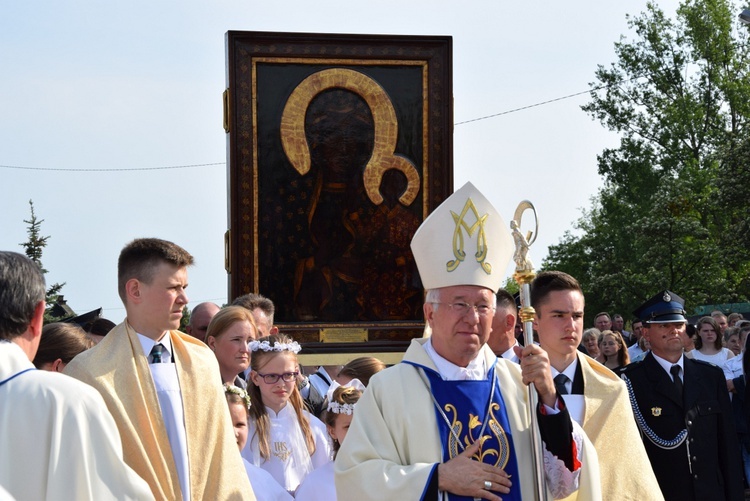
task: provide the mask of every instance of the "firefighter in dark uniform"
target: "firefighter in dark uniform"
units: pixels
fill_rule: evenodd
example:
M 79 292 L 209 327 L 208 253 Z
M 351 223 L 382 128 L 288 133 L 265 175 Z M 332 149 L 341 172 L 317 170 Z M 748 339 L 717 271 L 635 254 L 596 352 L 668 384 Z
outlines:
M 740 453 L 727 389 L 722 370 L 711 364 L 687 358 L 683 354 L 683 346 L 679 335 L 687 328 L 683 300 L 671 291 L 663 291 L 640 306 L 634 313 L 643 323 L 643 334 L 650 344 L 651 350 L 642 361 L 628 365 L 622 376 L 628 389 L 633 410 L 650 461 L 666 501 L 744 500 Z

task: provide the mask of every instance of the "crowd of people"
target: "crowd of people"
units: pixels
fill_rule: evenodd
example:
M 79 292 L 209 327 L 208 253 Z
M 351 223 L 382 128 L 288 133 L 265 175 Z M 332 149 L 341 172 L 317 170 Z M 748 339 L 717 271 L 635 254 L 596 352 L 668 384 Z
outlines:
M 153 238 L 134 240 L 122 249 L 117 266 L 118 288 L 127 316 L 119 325 L 103 320 L 82 327 L 68 322 L 43 325 L 45 286 L 42 271 L 29 259 L 12 251 L 0 254 L 0 499 L 134 499 L 383 500 L 534 499 L 541 488 L 554 500 L 743 500 L 743 474 L 750 479 L 750 450 L 745 375 L 750 366 L 750 351 L 745 350 L 750 324 L 738 315 L 717 314 L 688 323 L 683 300 L 672 291 L 661 291 L 639 306 L 628 326 L 621 314 L 597 313 L 593 327 L 584 331 L 585 294 L 575 277 L 554 270 L 538 273 L 529 287 L 536 342 L 524 345 L 516 299 L 501 288 L 505 267 L 513 254 L 513 240 L 496 210 L 470 182 L 447 199 L 422 223 L 411 243 L 424 289 L 425 337 L 412 340 L 401 362 L 391 367 L 372 357 L 358 357 L 343 366 L 301 367 L 298 355 L 302 346 L 275 327 L 273 301 L 259 294 L 245 294 L 224 307 L 207 302 L 194 306 L 186 332 L 179 331 L 192 256 L 175 243 Z M 476 252 L 464 250 L 465 241 L 477 246 Z

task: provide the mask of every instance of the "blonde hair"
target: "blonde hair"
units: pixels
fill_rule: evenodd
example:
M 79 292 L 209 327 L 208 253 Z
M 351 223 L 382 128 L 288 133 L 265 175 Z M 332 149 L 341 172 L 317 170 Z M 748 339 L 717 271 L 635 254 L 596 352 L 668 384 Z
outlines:
M 250 417 L 256 424 L 254 435 L 258 437 L 258 444 L 260 455 L 265 461 L 271 457 L 270 442 L 270 420 L 263 401 L 259 386 L 250 383 L 247 390 L 251 400 Z M 292 392 L 288 401 L 293 407 L 307 446 L 308 452 L 312 456 L 316 450 L 315 443 L 309 421 L 304 412 L 305 408 L 304 402 L 295 382 L 292 386 Z M 297 363 L 297 357 L 295 353 L 289 350 L 279 351 L 267 351 L 259 350 L 252 353 L 251 360 L 251 369 L 256 373 L 274 357 L 281 355 L 291 356 Z M 260 342 L 267 341 L 272 345 L 276 343 L 287 344 L 293 342 L 292 338 L 283 334 L 277 334 L 257 339 Z
M 209 324 L 206 333 L 206 343 L 209 337 L 217 338 L 224 334 L 231 326 L 238 322 L 247 321 L 252 325 L 255 336 L 259 333 L 252 313 L 248 310 L 239 306 L 228 306 L 216 313 Z

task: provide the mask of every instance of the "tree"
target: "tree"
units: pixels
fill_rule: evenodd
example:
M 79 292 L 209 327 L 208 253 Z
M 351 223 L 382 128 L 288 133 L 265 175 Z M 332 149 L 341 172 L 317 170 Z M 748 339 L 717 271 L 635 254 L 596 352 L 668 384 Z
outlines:
M 661 289 L 670 289 L 686 299 L 688 310 L 700 304 L 745 301 L 750 297 L 747 187 L 750 180 L 748 120 L 750 116 L 750 55 L 747 30 L 736 18 L 737 9 L 726 0 L 688 0 L 679 6 L 674 20 L 668 18 L 654 3 L 648 4 L 646 11 L 627 20 L 636 37 L 630 40 L 623 37 L 615 44 L 616 62 L 608 67 L 598 66 L 590 100 L 582 109 L 622 138 L 618 147 L 604 150 L 598 157 L 598 170 L 605 183 L 589 209 L 575 225 L 581 235 L 566 234 L 558 245 L 552 247 L 542 266 L 570 272 L 582 282 L 590 311 L 630 311 Z
M 19 244 L 24 248 L 26 256 L 37 264 L 45 276 L 48 271 L 43 266 L 42 261 L 43 250 L 46 246 L 50 236 L 40 236 L 42 220 L 37 219 L 34 208 L 33 201 L 29 200 L 31 215 L 30 220 L 24 220 L 28 225 L 27 231 L 28 239 L 26 242 Z M 56 302 L 65 283 L 55 283 L 47 289 L 46 294 L 47 313 L 45 315 L 45 323 L 59 320 L 65 317 L 54 317 L 49 312 L 51 308 Z

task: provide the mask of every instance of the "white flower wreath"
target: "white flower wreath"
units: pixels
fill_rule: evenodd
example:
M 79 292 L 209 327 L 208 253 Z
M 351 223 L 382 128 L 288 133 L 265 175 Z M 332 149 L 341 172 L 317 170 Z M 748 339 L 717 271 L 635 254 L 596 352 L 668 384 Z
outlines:
M 344 385 L 340 385 L 335 381 L 330 385 L 326 395 L 326 398 L 328 402 L 327 410 L 334 413 L 352 415 L 356 404 L 351 404 L 345 403 L 343 404 L 333 401 L 333 392 L 339 387 L 350 387 L 358 390 L 362 393 L 365 389 L 365 387 L 360 380 L 355 378 Z
M 248 348 L 253 352 L 261 350 L 265 352 L 273 351 L 277 352 L 286 351 L 290 351 L 296 354 L 302 349 L 299 343 L 295 341 L 288 343 L 275 342 L 272 346 L 268 340 L 260 341 L 255 340 L 248 343 Z
M 239 396 L 243 401 L 248 410 L 249 410 L 251 406 L 251 402 L 249 394 L 241 388 L 236 386 L 229 383 L 224 383 L 224 392 L 234 394 Z

